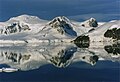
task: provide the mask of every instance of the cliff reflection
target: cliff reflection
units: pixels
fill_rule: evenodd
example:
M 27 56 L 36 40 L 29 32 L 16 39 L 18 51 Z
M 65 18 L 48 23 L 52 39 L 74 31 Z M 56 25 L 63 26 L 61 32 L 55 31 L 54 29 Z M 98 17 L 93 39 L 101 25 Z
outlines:
M 52 57 L 50 60 L 50 62 L 54 65 L 58 67 L 67 67 L 69 65 L 74 54 L 77 50 L 77 48 L 76 47 L 72 47 L 70 48 L 66 48 L 64 51 L 63 49 L 59 51 L 57 55 Z
M 21 63 L 19 62 L 24 61 L 29 60 L 31 55 L 21 55 L 21 53 L 11 52 L 10 52 L 4 51 L 6 52 L 1 52 L 1 56 L 4 56 L 6 59 L 7 60 L 17 63 Z
M 120 44 L 119 43 L 115 43 L 117 44 L 108 45 L 103 48 L 106 50 L 110 55 L 110 53 L 114 55 L 119 55 L 120 53 Z

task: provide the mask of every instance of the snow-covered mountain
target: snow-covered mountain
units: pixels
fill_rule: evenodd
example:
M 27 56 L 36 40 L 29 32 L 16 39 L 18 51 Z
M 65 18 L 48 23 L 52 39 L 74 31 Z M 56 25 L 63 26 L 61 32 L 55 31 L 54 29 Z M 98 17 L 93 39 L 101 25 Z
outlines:
M 15 17 L 10 18 L 7 22 L 6 20 L 7 23 L 20 22 L 18 21 L 30 24 L 37 24 L 42 22 L 42 23 L 46 22 L 45 23 L 48 21 L 38 18 L 40 17 L 28 15 L 24 14 L 25 15 L 22 15 Z
M 59 16 L 61 17 L 57 17 L 50 21 L 45 25 L 44 26 L 40 31 L 33 36 L 34 37 L 38 37 L 36 38 L 41 40 L 42 38 L 42 40 L 45 39 L 50 40 L 51 39 L 55 40 L 54 39 L 62 40 L 63 39 L 72 39 L 76 37 L 77 37 L 77 32 L 75 30 L 73 25 L 70 21 L 70 20 L 63 16 Z
M 4 27 L 3 30 L 1 27 L 0 33 L 3 34 L 9 35 L 14 33 L 23 32 L 29 30 L 31 30 L 27 24 L 17 22 L 13 22 L 13 23 L 9 25 Z
M 47 40 L 54 39 L 52 40 L 56 39 L 61 41 L 65 41 L 61 39 L 69 39 L 71 40 L 80 35 L 87 32 L 91 29 L 94 28 L 90 26 L 89 28 L 81 25 L 81 23 L 79 22 L 72 21 L 72 22 L 67 18 L 64 16 L 55 17 L 53 20 L 49 21 L 43 20 L 35 16 L 23 15 L 20 16 L 11 18 L 7 21 L 5 22 L 0 22 L 0 38 L 1 42 L 3 40 L 21 40 L 26 41 L 35 39 L 33 40 Z
M 59 16 L 61 17 L 57 17 L 53 19 L 53 20 L 49 22 L 49 25 L 53 28 L 54 28 L 61 34 L 65 34 L 65 33 L 70 35 L 73 36 L 77 36 L 77 34 L 74 30 L 73 31 L 74 27 L 70 20 L 67 18 L 63 16 Z
M 97 27 L 98 25 L 98 23 L 95 18 L 91 18 L 85 21 L 81 24 L 83 27 Z
M 120 21 L 118 20 L 114 21 L 111 21 L 102 25 L 98 27 L 94 30 L 92 31 L 81 35 L 74 40 L 75 43 L 81 43 L 84 42 L 82 43 L 96 42 L 109 42 L 107 41 L 112 42 L 120 40 Z
M 19 15 L 21 16 L 10 18 L 8 21 L 4 22 L 0 22 L 1 35 L 2 34 L 9 34 L 13 33 L 20 32 L 23 30 L 23 31 L 30 30 L 34 30 L 36 32 L 35 30 L 38 29 L 38 25 L 40 28 L 41 24 L 47 23 L 47 21 L 45 20 L 43 20 L 39 18 L 36 16 L 23 15 Z
M 49 21 L 43 20 L 35 16 L 23 15 L 20 16 L 11 18 L 7 21 L 5 22 L 0 22 L 0 40 L 5 40 L 3 41 L 10 40 L 8 41 L 22 40 L 26 40 L 28 39 L 27 36 L 30 36 L 38 32 L 40 32 L 38 31 L 42 29 L 42 27 Z
M 118 40 L 120 35 L 119 32 L 119 27 L 120 27 L 119 23 L 120 21 L 113 21 L 106 23 L 100 23 L 95 20 L 97 19 L 91 18 L 83 22 L 78 22 L 70 20 L 66 17 L 64 16 L 60 16 L 56 17 L 52 20 L 51 21 L 43 20 L 35 16 L 25 15 L 21 15 L 21 16 L 10 18 L 8 21 L 4 22 L 0 22 L 0 42 L 3 43 L 12 42 L 10 43 L 17 41 L 24 43 L 37 42 L 70 42 L 74 40 L 76 37 L 76 41 L 79 42 L 84 40 L 83 37 L 84 39 L 83 35 L 84 36 L 88 39 L 85 41 L 89 42 L 98 41 L 107 41 L 112 39 L 116 39 Z M 81 39 L 78 38 L 80 37 Z

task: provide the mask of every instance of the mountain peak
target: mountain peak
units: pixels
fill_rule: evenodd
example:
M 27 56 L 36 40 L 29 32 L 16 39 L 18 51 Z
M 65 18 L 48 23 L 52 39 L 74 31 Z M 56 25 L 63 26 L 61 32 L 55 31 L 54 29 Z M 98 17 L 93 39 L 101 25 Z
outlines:
M 69 23 L 70 25 L 70 21 L 67 17 L 63 16 L 57 16 L 59 17 L 55 17 L 52 21 L 50 21 L 49 25 L 53 24 L 54 23 L 64 23 L 62 22 L 66 23 Z
M 23 20 L 28 19 L 40 19 L 36 16 L 33 16 L 25 14 L 21 15 L 17 17 L 14 18 L 25 19 Z
M 97 27 L 98 25 L 98 24 L 95 18 L 91 18 L 82 23 L 82 26 L 87 27 Z
M 94 18 L 90 18 L 89 21 L 96 21 L 96 19 Z
M 58 20 L 59 22 L 63 21 L 70 22 L 68 18 L 64 16 L 59 16 L 54 19 Z
M 55 17 L 51 22 L 50 20 L 49 24 L 52 28 L 57 29 L 57 31 L 63 35 L 64 34 L 72 35 L 73 36 L 77 36 L 76 32 L 73 30 L 73 26 L 69 19 L 67 17 L 63 16 L 57 16 L 59 17 Z
M 17 21 L 17 19 L 22 20 L 30 19 L 31 18 L 35 18 L 33 19 L 37 18 L 38 20 L 38 17 L 36 16 L 31 16 L 29 15 L 26 14 L 22 15 L 10 18 L 9 20 L 15 19 L 14 20 L 16 19 Z
M 46 20 L 43 20 L 36 16 L 34 16 L 23 14 L 25 15 L 22 15 L 15 17 L 10 18 L 7 22 L 11 23 L 14 22 L 19 22 L 20 21 L 28 23 L 33 24 L 39 23 L 44 21 Z

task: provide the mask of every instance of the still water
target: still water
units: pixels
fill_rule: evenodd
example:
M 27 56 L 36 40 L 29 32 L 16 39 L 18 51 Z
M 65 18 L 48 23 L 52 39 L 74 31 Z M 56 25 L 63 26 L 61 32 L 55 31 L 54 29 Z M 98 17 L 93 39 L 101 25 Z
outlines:
M 61 43 L 53 43 L 51 44 L 0 44 L 0 82 L 120 82 L 120 44 L 116 43 L 113 44 L 109 43 L 94 43 L 86 46 L 86 45 L 77 44 Z

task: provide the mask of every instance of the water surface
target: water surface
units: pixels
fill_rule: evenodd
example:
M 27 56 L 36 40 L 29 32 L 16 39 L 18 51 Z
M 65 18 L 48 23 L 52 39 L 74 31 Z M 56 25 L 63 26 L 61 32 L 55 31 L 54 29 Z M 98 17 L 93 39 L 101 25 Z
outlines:
M 118 82 L 120 81 L 119 77 L 120 75 L 119 70 L 120 72 L 120 48 L 119 44 L 102 44 L 97 46 L 93 45 L 85 46 L 80 46 L 73 44 L 66 44 L 68 43 L 63 44 L 59 43 L 61 44 L 46 44 L 28 45 L 22 44 L 10 46 L 10 45 L 0 47 L 0 68 L 14 68 L 19 70 L 17 71 L 8 73 L 6 72 L 1 72 L 0 75 L 0 82 L 39 82 L 37 81 L 46 82 L 72 82 L 81 82 L 79 81 L 86 82 Z

